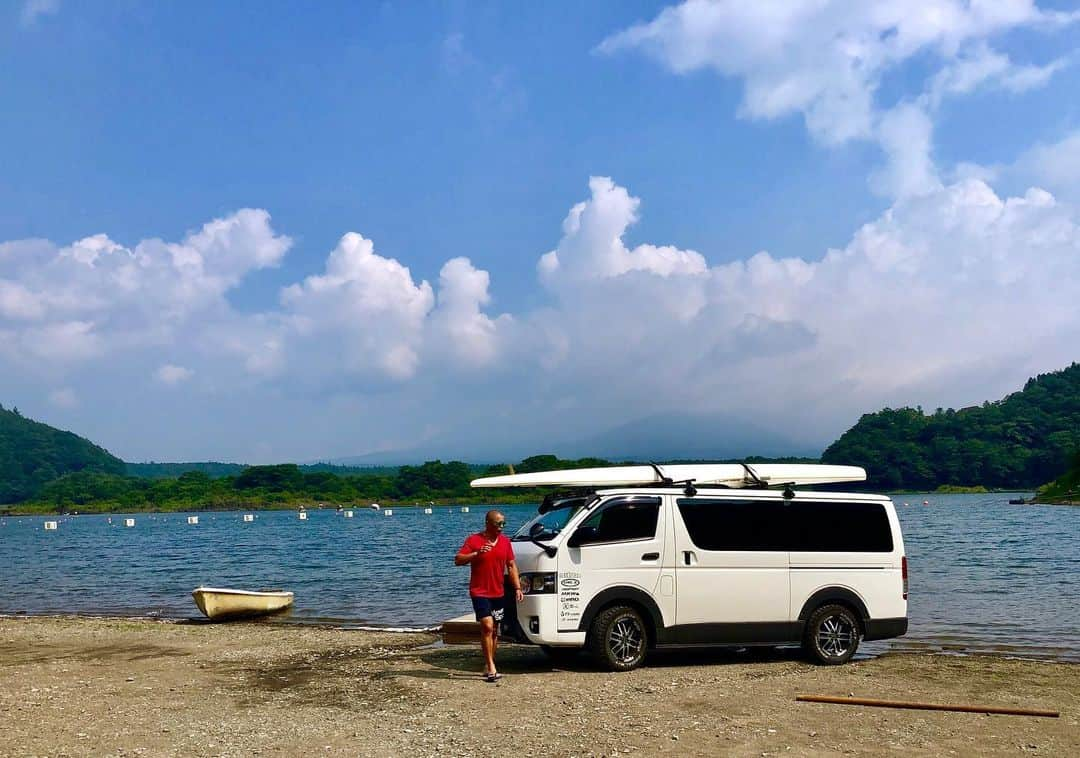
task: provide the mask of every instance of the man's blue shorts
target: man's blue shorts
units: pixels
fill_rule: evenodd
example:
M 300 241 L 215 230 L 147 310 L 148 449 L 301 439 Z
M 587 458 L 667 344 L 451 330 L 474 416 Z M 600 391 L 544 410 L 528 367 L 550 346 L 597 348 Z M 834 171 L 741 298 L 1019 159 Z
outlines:
M 471 597 L 472 602 L 477 621 L 479 621 L 486 617 L 492 617 L 494 622 L 498 623 L 503 620 L 505 612 L 505 599 L 501 597 L 496 598 L 476 597 Z

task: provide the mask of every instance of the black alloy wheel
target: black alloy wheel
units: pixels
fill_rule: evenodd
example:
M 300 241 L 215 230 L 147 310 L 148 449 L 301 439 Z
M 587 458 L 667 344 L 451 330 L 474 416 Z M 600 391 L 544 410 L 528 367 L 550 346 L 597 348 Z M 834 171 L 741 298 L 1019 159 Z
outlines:
M 803 644 L 804 649 L 815 662 L 825 665 L 837 665 L 845 663 L 850 660 L 857 650 L 861 637 L 860 624 L 854 613 L 844 605 L 830 604 L 817 609 L 810 617 L 807 623 Z
M 590 629 L 588 645 L 591 654 L 599 665 L 611 671 L 627 671 L 635 668 L 643 662 L 648 648 L 648 634 L 646 626 L 640 614 L 634 608 L 627 606 L 614 606 L 603 611 L 595 618 Z

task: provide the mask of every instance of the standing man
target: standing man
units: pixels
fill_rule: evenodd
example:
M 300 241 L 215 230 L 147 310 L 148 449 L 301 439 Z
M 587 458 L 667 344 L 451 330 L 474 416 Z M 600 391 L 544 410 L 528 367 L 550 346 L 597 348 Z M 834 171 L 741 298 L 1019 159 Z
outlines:
M 520 581 L 511 543 L 502 533 L 506 523 L 505 516 L 496 509 L 486 513 L 484 531 L 468 537 L 454 559 L 455 565 L 462 566 L 468 564 L 471 568 L 469 590 L 477 621 L 481 623 L 481 646 L 485 661 L 484 679 L 489 682 L 495 682 L 501 678 L 495 667 L 495 657 L 498 635 L 497 623 L 502 621 L 504 614 L 504 576 L 508 568 L 517 603 L 523 600 Z

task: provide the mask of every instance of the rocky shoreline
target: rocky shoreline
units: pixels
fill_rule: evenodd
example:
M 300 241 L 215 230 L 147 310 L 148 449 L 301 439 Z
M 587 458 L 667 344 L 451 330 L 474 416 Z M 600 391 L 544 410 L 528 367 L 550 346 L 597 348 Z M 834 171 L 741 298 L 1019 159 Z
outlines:
M 533 646 L 506 646 L 499 653 L 504 680 L 490 685 L 479 679 L 479 651 L 472 646 L 443 646 L 433 634 L 401 634 L 251 623 L 223 625 L 77 617 L 7 617 L 0 622 L 0 755 L 469 755 L 531 753 L 550 755 L 961 755 L 1080 755 L 1080 671 L 1075 664 L 999 658 L 893 654 L 833 668 L 811 666 L 786 650 L 763 654 L 715 651 L 656 654 L 643 669 L 621 675 L 595 671 L 585 659 L 555 666 Z M 821 694 L 1060 710 L 1060 719 L 902 710 L 795 702 L 796 694 Z

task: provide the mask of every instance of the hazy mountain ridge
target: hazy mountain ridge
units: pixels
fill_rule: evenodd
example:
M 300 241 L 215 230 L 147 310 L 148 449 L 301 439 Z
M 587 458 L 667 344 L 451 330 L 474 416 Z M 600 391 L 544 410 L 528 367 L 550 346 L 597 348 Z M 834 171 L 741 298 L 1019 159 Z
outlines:
M 497 445 L 481 443 L 455 442 L 448 439 L 411 448 L 334 458 L 329 462 L 340 465 L 376 465 L 394 463 L 410 465 L 433 459 L 465 459 L 478 463 L 502 463 L 525 458 L 544 449 L 564 458 L 602 458 L 610 461 L 739 460 L 753 457 L 776 458 L 818 458 L 820 450 L 733 416 L 717 414 L 658 413 L 636 419 L 579 439 L 545 442 L 541 440 L 525 445 L 519 442 Z
M 1020 391 L 981 406 L 926 414 L 919 408 L 886 409 L 865 415 L 821 454 L 821 462 L 862 466 L 868 470 L 870 490 L 933 489 L 941 485 L 981 485 L 1000 488 L 1036 488 L 1064 474 L 1080 447 L 1080 364 L 1074 363 L 1065 369 L 1031 378 Z M 655 414 L 626 423 L 587 438 L 548 446 L 538 441 L 531 452 L 507 447 L 499 453 L 478 443 L 474 449 L 445 454 L 453 448 L 447 440 L 410 450 L 389 451 L 296 466 L 300 475 L 395 477 L 401 468 L 427 461 L 470 459 L 466 466 L 475 473 L 486 465 L 526 459 L 544 447 L 563 459 L 603 459 L 607 461 L 705 461 L 781 459 L 816 459 L 815 451 L 740 419 L 713 414 Z M 186 476 L 237 477 L 248 467 L 243 464 L 208 462 L 127 464 L 84 438 L 29 419 L 0 407 L 0 503 L 15 503 L 31 498 L 48 484 L 80 471 L 153 480 Z

